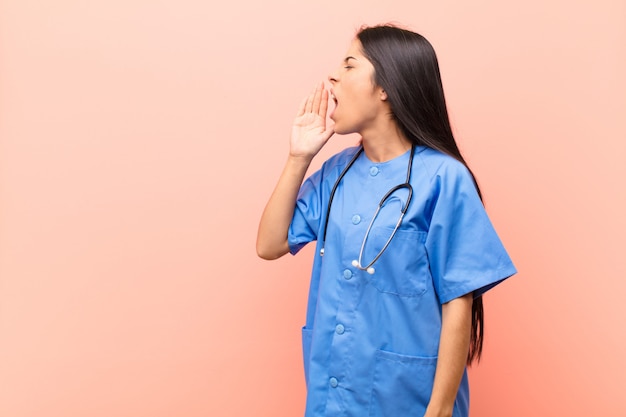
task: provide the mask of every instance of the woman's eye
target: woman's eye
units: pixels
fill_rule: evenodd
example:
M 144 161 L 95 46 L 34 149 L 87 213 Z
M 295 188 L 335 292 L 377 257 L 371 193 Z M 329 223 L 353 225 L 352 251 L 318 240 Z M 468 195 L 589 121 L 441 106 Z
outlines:
M 345 69 L 350 69 L 354 67 L 351 66 L 344 66 Z

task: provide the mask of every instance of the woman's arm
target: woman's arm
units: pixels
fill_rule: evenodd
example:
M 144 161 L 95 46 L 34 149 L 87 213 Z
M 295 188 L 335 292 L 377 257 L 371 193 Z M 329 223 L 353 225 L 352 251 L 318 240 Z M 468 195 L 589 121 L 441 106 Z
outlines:
M 289 251 L 288 240 L 288 230 L 293 216 L 298 192 L 311 161 L 328 140 L 334 132 L 331 126 L 326 127 L 326 116 L 328 105 L 328 93 L 321 82 L 316 88 L 302 103 L 292 129 L 289 157 L 277 185 L 266 206 L 260 221 L 257 238 L 256 248 L 258 256 L 264 259 L 275 259 L 281 257 Z
M 286 254 L 289 250 L 287 238 L 288 230 L 294 212 L 297 195 L 311 159 L 290 156 L 284 168 L 277 185 L 266 206 L 259 225 L 256 247 L 258 256 L 266 260 L 276 259 Z
M 468 354 L 470 340 L 472 313 L 473 294 L 470 293 L 442 305 L 442 326 L 437 365 L 431 398 L 424 417 L 452 417 L 454 403 L 465 368 Z

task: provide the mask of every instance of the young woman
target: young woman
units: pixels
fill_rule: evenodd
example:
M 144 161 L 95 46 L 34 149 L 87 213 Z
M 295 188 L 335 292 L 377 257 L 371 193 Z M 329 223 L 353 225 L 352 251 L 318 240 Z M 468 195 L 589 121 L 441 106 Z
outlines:
M 296 254 L 305 244 L 317 240 L 303 341 L 307 394 L 306 416 L 420 416 L 468 416 L 469 396 L 466 365 L 481 357 L 483 326 L 482 294 L 516 271 L 484 211 L 476 182 L 461 155 L 451 131 L 435 52 L 427 40 L 418 34 L 388 25 L 362 29 L 353 41 L 340 67 L 329 76 L 334 109 L 330 115 L 335 125 L 326 125 L 329 94 L 321 83 L 303 102 L 293 125 L 288 161 L 262 216 L 258 232 L 257 252 L 263 259 L 276 259 L 289 252 Z M 361 144 L 336 154 L 303 183 L 309 163 L 333 134 L 356 133 L 362 137 Z

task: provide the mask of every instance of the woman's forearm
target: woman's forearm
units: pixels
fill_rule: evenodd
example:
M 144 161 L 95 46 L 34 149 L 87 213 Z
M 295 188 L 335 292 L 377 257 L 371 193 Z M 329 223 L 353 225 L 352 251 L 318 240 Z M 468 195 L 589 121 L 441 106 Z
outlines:
M 471 330 L 473 296 L 471 293 L 442 305 L 442 325 L 437 366 L 431 398 L 425 416 L 429 417 L 452 416 L 454 404 L 462 377 L 465 369 L 469 347 Z

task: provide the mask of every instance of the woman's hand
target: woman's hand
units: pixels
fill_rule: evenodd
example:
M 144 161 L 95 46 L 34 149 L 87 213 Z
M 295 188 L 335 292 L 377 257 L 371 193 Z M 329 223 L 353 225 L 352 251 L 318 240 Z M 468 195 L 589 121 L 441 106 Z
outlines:
M 333 126 L 326 126 L 326 118 L 328 106 L 328 92 L 324 87 L 322 81 L 315 89 L 302 103 L 293 124 L 290 145 L 290 156 L 299 158 L 312 159 L 327 142 L 334 132 Z

